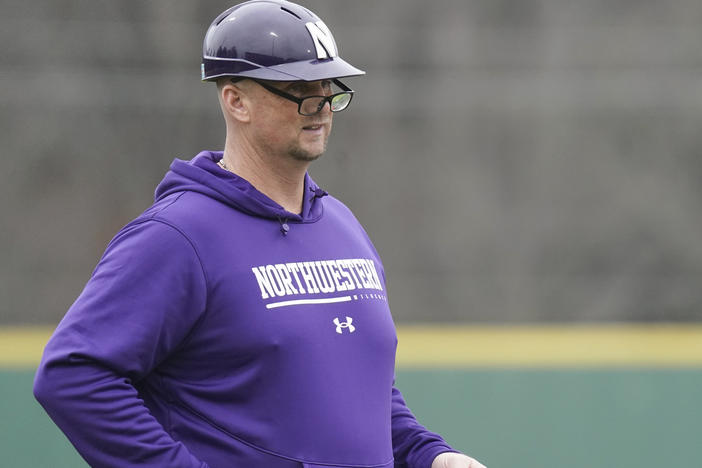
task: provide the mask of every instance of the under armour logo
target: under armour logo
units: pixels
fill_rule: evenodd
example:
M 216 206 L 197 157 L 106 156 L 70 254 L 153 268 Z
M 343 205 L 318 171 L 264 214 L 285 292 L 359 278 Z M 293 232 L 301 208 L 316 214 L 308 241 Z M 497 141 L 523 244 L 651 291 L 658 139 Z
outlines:
M 348 328 L 350 333 L 352 333 L 355 331 L 355 327 L 352 324 L 353 319 L 350 317 L 346 316 L 346 322 L 341 322 L 340 323 L 339 318 L 334 318 L 333 322 L 336 326 L 336 332 L 340 334 L 342 334 L 344 328 Z

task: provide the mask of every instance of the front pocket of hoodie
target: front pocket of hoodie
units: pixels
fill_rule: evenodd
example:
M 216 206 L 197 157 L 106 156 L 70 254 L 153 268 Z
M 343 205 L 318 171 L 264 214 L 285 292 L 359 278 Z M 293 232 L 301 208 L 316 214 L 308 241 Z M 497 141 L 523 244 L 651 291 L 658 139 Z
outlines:
M 302 468 L 394 468 L 394 462 L 392 459 L 389 463 L 381 465 L 338 465 L 320 464 L 308 463 L 302 462 Z

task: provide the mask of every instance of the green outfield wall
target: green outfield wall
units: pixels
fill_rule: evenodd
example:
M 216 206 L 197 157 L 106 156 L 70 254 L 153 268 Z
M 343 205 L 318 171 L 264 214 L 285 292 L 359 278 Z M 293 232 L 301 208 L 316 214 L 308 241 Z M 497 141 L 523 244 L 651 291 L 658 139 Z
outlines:
M 605 327 L 489 327 L 469 328 L 401 327 L 397 382 L 414 413 L 426 426 L 444 435 L 454 446 L 482 460 L 488 467 L 543 468 L 588 468 L 595 467 L 638 468 L 642 466 L 699 467 L 700 439 L 702 432 L 702 354 L 699 349 L 702 333 L 697 326 L 609 326 Z M 36 344 L 45 341 L 47 330 L 31 329 L 0 330 L 0 347 L 5 354 L 0 369 L 0 447 L 4 461 L 0 466 L 65 468 L 86 466 L 33 398 L 31 391 Z M 25 344 L 9 352 L 13 340 Z M 488 356 L 490 349 L 499 357 Z M 593 344 L 589 353 L 584 345 Z M 474 356 L 484 355 L 482 361 Z

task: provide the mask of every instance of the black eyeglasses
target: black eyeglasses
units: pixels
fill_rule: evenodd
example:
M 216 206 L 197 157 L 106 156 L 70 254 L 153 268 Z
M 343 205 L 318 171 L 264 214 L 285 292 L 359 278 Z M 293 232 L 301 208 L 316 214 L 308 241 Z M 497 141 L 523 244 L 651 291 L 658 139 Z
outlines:
M 351 102 L 354 91 L 349 88 L 336 78 L 331 81 L 344 91 L 327 96 L 308 96 L 301 98 L 285 92 L 262 81 L 252 80 L 270 92 L 298 104 L 298 113 L 305 116 L 311 116 L 319 113 L 329 101 L 331 112 L 339 112 L 345 110 Z M 240 79 L 232 78 L 232 82 L 240 81 Z

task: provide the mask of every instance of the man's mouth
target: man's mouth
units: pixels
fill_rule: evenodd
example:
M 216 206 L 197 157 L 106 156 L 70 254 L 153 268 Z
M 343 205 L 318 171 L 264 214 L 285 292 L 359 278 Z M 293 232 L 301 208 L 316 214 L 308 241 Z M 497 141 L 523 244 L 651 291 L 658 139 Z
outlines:
M 317 124 L 313 125 L 304 126 L 303 129 L 304 130 L 315 131 L 320 130 L 323 126 L 323 124 Z

